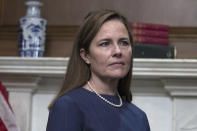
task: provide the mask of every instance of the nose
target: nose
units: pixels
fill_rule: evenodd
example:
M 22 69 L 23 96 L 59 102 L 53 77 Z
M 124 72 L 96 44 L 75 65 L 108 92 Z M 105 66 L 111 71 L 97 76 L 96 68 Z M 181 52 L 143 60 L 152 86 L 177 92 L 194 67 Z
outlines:
M 113 56 L 116 57 L 121 57 L 122 55 L 122 53 L 121 49 L 118 44 L 115 44 L 114 46 L 114 50 L 113 53 L 114 51 Z

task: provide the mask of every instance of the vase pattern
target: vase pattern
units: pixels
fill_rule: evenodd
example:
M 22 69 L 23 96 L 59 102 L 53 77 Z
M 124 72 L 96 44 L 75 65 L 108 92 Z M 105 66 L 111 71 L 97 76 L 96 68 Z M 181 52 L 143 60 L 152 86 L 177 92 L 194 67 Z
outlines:
M 46 20 L 40 17 L 40 8 L 39 8 L 42 4 L 41 2 L 35 1 L 28 1 L 26 4 L 28 7 L 26 16 L 20 19 L 20 29 L 19 48 L 19 53 L 21 57 L 41 57 L 44 55 L 45 45 L 45 38 L 46 24 Z M 31 11 L 32 9 L 32 13 Z

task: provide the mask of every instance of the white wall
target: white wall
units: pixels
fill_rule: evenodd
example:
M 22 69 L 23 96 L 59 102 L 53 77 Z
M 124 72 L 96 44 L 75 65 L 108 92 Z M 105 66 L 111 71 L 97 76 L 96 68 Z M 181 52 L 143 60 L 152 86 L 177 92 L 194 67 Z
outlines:
M 197 112 L 196 114 L 197 106 L 196 107 L 197 99 L 197 60 L 175 59 L 176 60 L 166 59 L 134 59 L 133 78 L 132 82 L 133 102 L 147 113 L 148 118 L 150 122 L 151 131 L 197 131 Z M 9 92 L 9 97 L 10 103 L 15 113 L 16 119 L 22 131 L 45 131 L 47 122 L 48 114 L 47 107 L 57 91 L 62 84 L 63 77 L 65 73 L 68 59 L 62 58 L 41 58 L 37 59 L 31 58 L 15 58 L 9 57 L 1 58 L 0 56 L 0 72 L 1 80 Z

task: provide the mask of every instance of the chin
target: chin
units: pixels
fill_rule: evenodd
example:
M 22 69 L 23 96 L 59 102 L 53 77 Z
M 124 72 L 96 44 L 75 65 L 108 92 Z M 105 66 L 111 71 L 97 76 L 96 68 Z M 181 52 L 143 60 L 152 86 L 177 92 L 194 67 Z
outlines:
M 127 72 L 123 72 L 121 73 L 114 73 L 110 75 L 111 77 L 116 79 L 120 79 L 126 76 L 127 74 Z

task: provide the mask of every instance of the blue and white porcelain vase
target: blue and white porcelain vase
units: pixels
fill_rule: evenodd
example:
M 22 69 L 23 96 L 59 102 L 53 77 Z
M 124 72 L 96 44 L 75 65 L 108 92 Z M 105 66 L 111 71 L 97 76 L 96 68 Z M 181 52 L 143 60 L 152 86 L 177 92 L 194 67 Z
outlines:
M 20 19 L 20 31 L 19 53 L 21 57 L 41 57 L 44 55 L 45 45 L 45 36 L 46 24 L 46 20 L 40 17 L 40 8 L 43 4 L 41 2 L 37 1 L 28 1 L 26 2 L 27 10 L 26 16 Z

